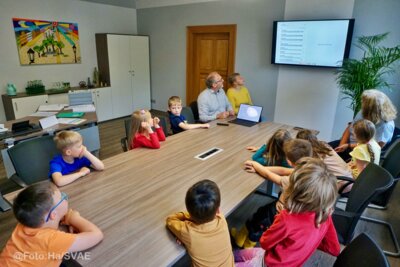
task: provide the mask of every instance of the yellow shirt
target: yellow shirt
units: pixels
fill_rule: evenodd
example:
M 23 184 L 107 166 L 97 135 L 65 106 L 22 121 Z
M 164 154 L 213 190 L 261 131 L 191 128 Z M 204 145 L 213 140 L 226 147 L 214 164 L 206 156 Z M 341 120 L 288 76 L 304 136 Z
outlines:
M 227 96 L 235 112 L 235 114 L 237 114 L 239 109 L 240 104 L 247 104 L 252 105 L 252 101 L 248 90 L 247 88 L 242 86 L 242 87 L 238 90 L 234 88 L 229 88 L 227 92 Z
M 0 255 L 0 266 L 4 267 L 7 266 L 19 267 L 36 266 L 56 267 L 60 266 L 63 257 L 72 245 L 76 238 L 76 234 L 72 234 L 60 231 L 60 230 L 49 228 L 30 228 L 18 223 L 6 245 Z
M 192 260 L 192 265 L 196 267 L 208 267 L 212 266 L 229 267 L 234 267 L 234 259 L 231 247 L 229 232 L 226 220 L 222 214 L 217 214 L 214 220 L 210 222 L 202 224 L 197 224 L 190 220 L 190 216 L 188 213 L 181 212 L 168 216 L 166 221 L 167 226 L 178 239 L 184 244 L 186 249 Z

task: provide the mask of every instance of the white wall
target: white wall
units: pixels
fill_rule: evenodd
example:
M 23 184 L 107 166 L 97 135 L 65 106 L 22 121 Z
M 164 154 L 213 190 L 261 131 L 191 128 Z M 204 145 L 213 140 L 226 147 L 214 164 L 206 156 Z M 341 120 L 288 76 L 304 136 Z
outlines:
M 77 86 L 79 81 L 92 77 L 94 67 L 97 66 L 97 60 L 95 42 L 95 33 L 103 33 L 105 32 L 114 33 L 137 34 L 137 27 L 136 10 L 132 9 L 106 5 L 73 0 L 0 0 L 0 26 L 1 45 L 0 54 L 0 94 L 6 93 L 6 86 L 9 81 L 15 84 L 19 92 L 24 92 L 27 81 L 32 80 L 42 80 L 47 88 L 51 88 L 53 82 L 62 81 L 70 82 L 72 86 Z M 82 60 L 82 64 L 43 65 L 29 66 L 21 66 L 19 60 L 12 21 L 12 17 L 72 22 L 78 23 Z M 1 102 L 0 113 L 0 121 L 5 121 L 4 109 Z
M 279 69 L 274 121 L 307 128 L 320 130 L 319 138 L 326 141 L 330 141 L 336 113 L 336 107 L 339 91 L 335 81 L 335 77 L 332 69 L 315 68 L 288 66 L 281 66 Z M 284 19 L 328 19 L 351 18 L 354 4 L 354 0 L 286 0 L 285 13 Z
M 152 99 L 156 100 L 152 105 L 153 109 L 166 110 L 168 98 L 172 95 L 179 95 L 185 102 L 186 96 L 186 26 L 199 25 L 237 24 L 236 58 L 235 65 L 236 71 L 241 73 L 246 78 L 246 84 L 249 89 L 255 104 L 264 106 L 263 115 L 268 120 L 273 120 L 275 105 L 275 98 L 278 67 L 271 64 L 270 56 L 271 52 L 272 25 L 274 20 L 283 19 L 284 1 L 268 0 L 223 0 L 197 4 L 189 4 L 178 6 L 138 9 L 137 13 L 138 21 L 138 34 L 150 35 L 151 82 Z

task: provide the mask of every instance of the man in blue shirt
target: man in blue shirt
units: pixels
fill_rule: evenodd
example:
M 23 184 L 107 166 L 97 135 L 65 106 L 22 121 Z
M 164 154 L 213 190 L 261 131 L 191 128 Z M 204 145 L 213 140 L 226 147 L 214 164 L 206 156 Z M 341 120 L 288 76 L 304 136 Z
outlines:
M 207 88 L 200 93 L 197 100 L 198 104 L 199 116 L 200 121 L 204 122 L 213 120 L 218 119 L 222 119 L 226 118 L 231 115 L 235 115 L 233 109 L 223 89 L 223 80 L 221 76 L 216 72 L 212 72 L 207 76 L 206 83 Z

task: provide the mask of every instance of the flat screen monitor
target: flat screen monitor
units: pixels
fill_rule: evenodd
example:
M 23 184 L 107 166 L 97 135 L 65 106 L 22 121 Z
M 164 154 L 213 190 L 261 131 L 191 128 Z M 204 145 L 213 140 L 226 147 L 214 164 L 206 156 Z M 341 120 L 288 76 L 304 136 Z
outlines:
M 295 65 L 323 67 L 332 67 L 336 68 L 342 66 L 343 59 L 348 58 L 350 50 L 352 36 L 354 25 L 354 19 L 337 19 L 333 20 L 310 20 L 274 21 L 273 30 L 273 38 L 271 64 Z

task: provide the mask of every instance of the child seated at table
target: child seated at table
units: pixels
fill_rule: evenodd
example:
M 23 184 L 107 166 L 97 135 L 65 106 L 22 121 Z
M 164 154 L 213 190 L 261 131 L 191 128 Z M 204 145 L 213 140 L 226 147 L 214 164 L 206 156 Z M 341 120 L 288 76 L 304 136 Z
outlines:
M 89 167 L 99 171 L 104 170 L 104 163 L 88 151 L 86 147 L 82 145 L 83 139 L 79 133 L 74 131 L 62 131 L 57 133 L 54 139 L 57 149 L 61 151 L 61 154 L 54 157 L 50 162 L 50 171 L 49 175 L 57 186 L 64 186 L 90 173 Z
M 269 203 L 259 208 L 253 215 L 251 219 L 247 220 L 245 225 L 238 231 L 234 228 L 232 228 L 231 233 L 238 247 L 250 248 L 255 246 L 263 232 L 272 224 L 275 215 L 284 209 L 285 199 L 288 196 L 286 192 L 289 186 L 289 176 L 282 176 L 276 173 L 275 170 L 280 167 L 263 167 L 260 163 L 253 161 L 245 161 L 245 168 L 247 172 L 256 172 L 266 179 L 274 183 L 282 188 L 282 192 L 278 200 Z M 312 154 L 312 149 L 311 145 L 308 141 L 295 139 L 286 142 L 284 146 L 284 150 L 288 164 L 293 167 L 296 166 L 298 160 L 304 157 L 310 157 Z
M 166 138 L 163 129 L 159 124 L 161 120 L 157 117 L 152 118 L 151 113 L 147 110 L 142 109 L 134 112 L 131 117 L 131 128 L 129 141 L 130 149 L 133 149 L 141 147 L 145 147 L 149 148 L 156 149 L 160 148 L 160 141 L 165 141 Z M 156 128 L 154 133 L 152 127 Z
M 60 266 L 65 254 L 69 252 L 75 252 L 85 250 L 98 244 L 103 238 L 103 233 L 97 226 L 84 218 L 76 211 L 68 208 L 68 196 L 64 193 L 59 191 L 57 187 L 50 182 L 46 181 L 31 185 L 19 193 L 13 203 L 13 210 L 18 223 L 11 236 L 0 255 L 0 265 L 3 266 Z M 58 230 L 60 223 L 75 231 L 69 233 Z
M 192 266 L 234 266 L 234 262 L 227 223 L 225 218 L 219 210 L 220 204 L 220 191 L 215 182 L 208 180 L 202 180 L 193 185 L 186 193 L 185 203 L 188 212 L 180 212 L 169 216 L 166 220 L 167 227 L 177 238 L 177 243 L 183 243 L 192 260 Z
M 340 252 L 340 247 L 336 231 L 331 217 L 337 197 L 336 178 L 327 169 L 322 160 L 315 158 L 302 158 L 297 164 L 289 179 L 289 184 L 285 204 L 285 208 L 276 216 L 272 225 L 262 236 L 260 240 L 261 248 L 256 248 L 236 251 L 235 256 L 236 266 L 250 266 L 249 263 L 256 262 L 260 262 L 265 264 L 265 266 L 302 266 L 317 248 L 334 256 L 338 256 Z
M 358 176 L 370 162 L 379 165 L 380 156 L 381 152 L 381 148 L 379 144 L 374 140 L 375 132 L 375 128 L 374 124 L 370 120 L 362 119 L 355 122 L 353 126 L 355 138 L 357 142 L 356 147 L 349 153 L 352 157 L 352 159 L 349 163 L 349 166 L 352 170 L 353 177 L 357 178 Z
M 285 142 L 291 139 L 291 135 L 287 130 L 283 129 L 278 129 L 272 136 L 262 147 L 249 146 L 245 148 L 256 153 L 252 157 L 252 161 L 256 161 L 264 166 L 277 166 L 290 167 L 287 161 L 284 153 L 283 148 Z
M 179 96 L 173 96 L 169 98 L 168 103 L 168 110 L 169 118 L 171 126 L 171 129 L 174 134 L 179 133 L 185 130 L 195 129 L 202 128 L 209 128 L 210 125 L 208 123 L 198 124 L 191 124 L 187 123 L 186 119 L 182 114 L 181 116 L 182 106 L 182 102 Z

